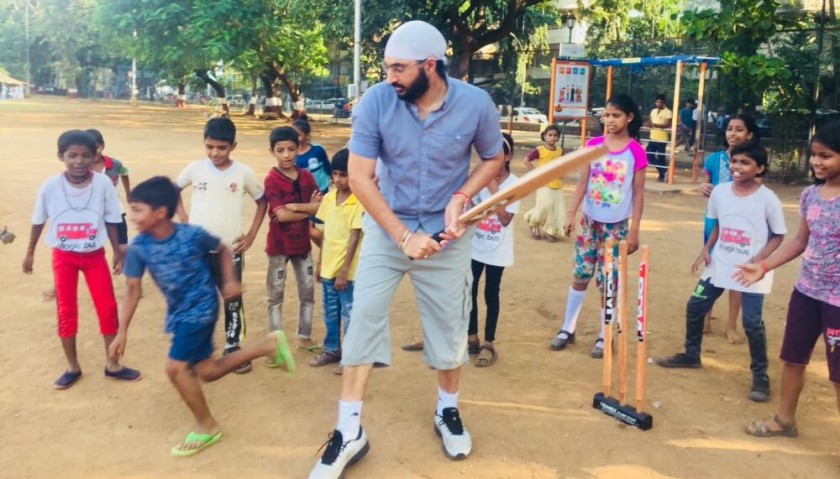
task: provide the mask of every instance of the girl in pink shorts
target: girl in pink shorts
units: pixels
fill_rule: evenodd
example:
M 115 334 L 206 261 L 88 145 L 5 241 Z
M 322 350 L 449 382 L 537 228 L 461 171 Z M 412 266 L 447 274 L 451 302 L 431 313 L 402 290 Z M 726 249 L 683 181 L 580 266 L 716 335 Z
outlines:
M 840 409 L 840 260 L 840 156 L 840 122 L 833 122 L 818 130 L 811 143 L 810 163 L 816 184 L 806 189 L 800 199 L 800 226 L 797 235 L 764 261 L 740 266 L 735 276 L 742 284 L 749 285 L 763 278 L 764 274 L 802 255 L 800 274 L 790 301 L 781 354 L 783 364 L 779 412 L 771 420 L 750 422 L 745 429 L 748 434 L 761 437 L 783 436 L 795 438 L 798 434 L 795 416 L 799 398 L 804 386 L 806 368 L 820 334 L 824 339 L 830 379 L 834 387 Z

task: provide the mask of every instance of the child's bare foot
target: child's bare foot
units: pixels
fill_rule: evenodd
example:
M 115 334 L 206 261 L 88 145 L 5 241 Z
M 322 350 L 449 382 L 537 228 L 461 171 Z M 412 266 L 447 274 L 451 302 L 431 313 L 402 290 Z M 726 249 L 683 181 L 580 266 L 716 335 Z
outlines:
M 540 230 L 538 227 L 531 227 L 530 230 L 530 234 L 532 238 L 536 240 L 540 240 L 542 237 Z
M 743 344 L 746 340 L 745 336 L 736 329 L 727 327 L 725 330 L 725 334 L 728 342 L 731 344 Z

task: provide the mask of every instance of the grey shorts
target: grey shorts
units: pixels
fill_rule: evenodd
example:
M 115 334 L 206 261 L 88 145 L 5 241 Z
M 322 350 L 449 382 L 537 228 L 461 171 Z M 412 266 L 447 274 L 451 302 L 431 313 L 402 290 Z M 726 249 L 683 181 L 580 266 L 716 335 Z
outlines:
M 410 260 L 371 218 L 367 217 L 355 281 L 354 300 L 350 323 L 342 348 L 342 364 L 348 366 L 377 363 L 389 365 L 391 361 L 391 341 L 388 321 L 391 303 L 404 275 L 409 274 L 417 298 L 425 345 L 423 355 L 425 362 L 434 369 L 443 370 L 456 369 L 467 362 L 467 335 L 471 302 L 471 289 L 472 277 L 470 265 L 472 231 L 467 231 L 461 239 L 448 245 L 446 249 L 426 259 Z

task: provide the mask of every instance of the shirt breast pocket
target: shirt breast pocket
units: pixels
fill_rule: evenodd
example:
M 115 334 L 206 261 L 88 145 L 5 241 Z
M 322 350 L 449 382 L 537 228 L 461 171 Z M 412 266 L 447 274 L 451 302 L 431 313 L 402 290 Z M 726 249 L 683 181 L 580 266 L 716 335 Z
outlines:
M 431 157 L 442 156 L 449 158 L 457 158 L 464 155 L 469 155 L 472 137 L 471 134 L 455 132 L 434 132 L 430 136 Z

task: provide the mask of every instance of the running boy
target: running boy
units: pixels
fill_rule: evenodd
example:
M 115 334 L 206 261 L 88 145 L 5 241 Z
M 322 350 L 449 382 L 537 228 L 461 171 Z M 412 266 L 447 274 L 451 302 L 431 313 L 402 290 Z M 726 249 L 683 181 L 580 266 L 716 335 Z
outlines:
M 66 172 L 47 180 L 39 190 L 33 215 L 30 240 L 22 268 L 24 273 L 32 275 L 35 249 L 46 222 L 50 221 L 46 242 L 52 249 L 52 262 L 57 308 L 58 332 L 69 367 L 54 384 L 55 389 L 67 389 L 76 383 L 82 375 L 76 348 L 76 336 L 78 328 L 78 306 L 77 288 L 79 272 L 83 273 L 99 319 L 100 331 L 104 338 L 106 353 L 116 334 L 118 325 L 117 308 L 112 282 L 104 250 L 106 239 L 110 241 L 114 251 L 113 274 L 120 274 L 124 258 L 117 240 L 117 225 L 121 220 L 119 202 L 116 192 L 106 177 L 91 171 L 97 149 L 96 141 L 88 133 L 78 130 L 64 132 L 58 139 L 58 158 L 65 164 Z M 140 379 L 140 372 L 120 365 L 116 359 L 108 359 L 104 373 L 107 378 L 131 381 Z
M 334 187 L 323 199 L 315 216 L 324 223 L 324 239 L 316 268 L 315 278 L 323 284 L 323 303 L 326 332 L 323 351 L 309 362 L 310 366 L 318 367 L 341 361 L 341 346 L 340 342 L 342 326 L 346 333 L 349 321 L 353 298 L 353 281 L 358 261 L 358 247 L 361 236 L 362 220 L 364 209 L 349 187 L 348 166 L 349 150 L 343 149 L 335 154 L 332 161 L 332 182 Z M 339 365 L 333 372 L 340 375 L 342 369 Z
M 286 265 L 290 260 L 295 271 L 299 297 L 298 336 L 298 348 L 317 353 L 318 348 L 311 340 L 311 332 L 314 303 L 314 281 L 309 234 L 309 218 L 317 212 L 322 196 L 311 173 L 295 165 L 296 154 L 299 143 L 298 133 L 292 127 L 281 127 L 273 130 L 270 135 L 270 151 L 277 161 L 277 166 L 271 169 L 265 180 L 265 195 L 270 211 L 270 219 L 266 250 L 268 257 L 267 284 L 269 328 L 273 331 L 282 330 L 282 312 L 286 275 Z
M 251 168 L 230 158 L 236 147 L 236 129 L 233 122 L 226 118 L 214 118 L 207 122 L 204 129 L 204 141 L 207 159 L 191 162 L 178 176 L 176 182 L 179 190 L 193 185 L 190 215 L 186 215 L 180 202 L 178 209 L 179 217 L 182 223 L 189 222 L 201 226 L 220 238 L 233 252 L 234 272 L 240 282 L 244 268 L 244 254 L 251 246 L 261 226 L 267 207 L 262 186 Z M 224 298 L 224 305 L 226 340 L 224 355 L 238 350 L 246 334 L 243 299 L 239 295 Z M 256 201 L 257 207 L 247 234 L 242 234 L 242 216 L 244 197 L 246 193 Z M 220 257 L 213 253 L 210 258 L 214 278 L 219 289 L 222 285 Z M 251 371 L 251 363 L 243 363 L 236 372 L 242 374 Z
M 725 289 L 742 292 L 742 319 L 749 346 L 753 379 L 748 399 L 764 403 L 770 399 L 770 384 L 767 372 L 768 365 L 765 330 L 762 314 L 764 296 L 770 292 L 772 285 L 772 274 L 766 275 L 764 279 L 747 287 L 733 279 L 738 264 L 760 263 L 779 247 L 786 232 L 784 217 L 780 201 L 772 191 L 757 180 L 767 172 L 767 152 L 757 144 L 747 143 L 733 149 L 730 158 L 730 169 L 733 181 L 717 186 L 710 195 L 707 214 L 718 222 L 693 266 L 692 273 L 704 266 L 709 267 L 698 283 L 687 304 L 685 352 L 655 360 L 660 366 L 668 368 L 701 368 L 700 356 L 705 316 Z
M 217 359 L 212 358 L 213 349 L 212 336 L 218 316 L 218 298 L 210 263 L 210 255 L 215 253 L 222 275 L 221 290 L 224 298 L 238 297 L 241 293 L 240 283 L 234 272 L 231 249 L 199 226 L 173 223 L 172 219 L 179 201 L 179 190 L 167 177 L 158 176 L 138 184 L 129 198 L 131 219 L 140 233 L 133 241 L 128 251 L 125 270 L 127 286 L 117 336 L 109 348 L 109 356 L 115 361 L 123 356 L 127 341 L 127 331 L 140 299 L 142 275 L 147 268 L 167 300 L 166 332 L 173 335 L 166 369 L 168 376 L 196 420 L 195 428 L 184 441 L 170 449 L 173 456 L 190 456 L 219 441 L 222 436 L 222 429 L 209 410 L 199 380 L 213 382 L 261 355 L 269 357 L 276 366 L 286 366 L 290 372 L 294 370 L 294 361 L 282 332 L 275 332 L 258 342 Z

